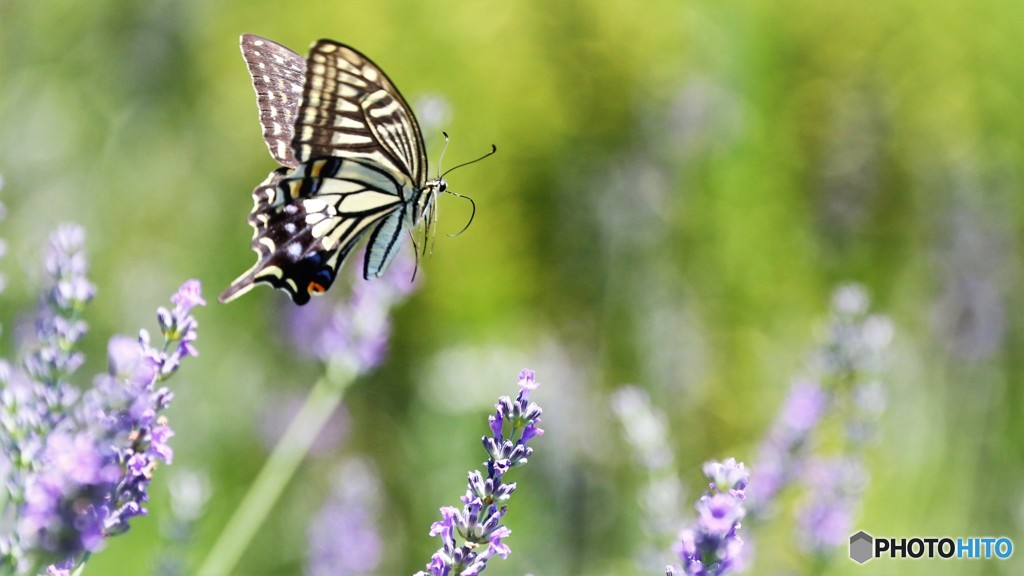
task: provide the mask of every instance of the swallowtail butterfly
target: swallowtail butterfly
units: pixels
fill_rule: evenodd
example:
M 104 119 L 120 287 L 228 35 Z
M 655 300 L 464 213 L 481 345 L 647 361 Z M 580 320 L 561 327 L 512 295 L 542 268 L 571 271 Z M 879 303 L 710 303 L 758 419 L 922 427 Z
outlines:
M 436 217 L 435 197 L 448 189 L 442 175 L 428 180 L 425 146 L 414 114 L 396 87 L 376 64 L 353 48 L 328 39 L 314 42 L 307 59 L 271 40 L 248 34 L 241 36 L 241 50 L 256 92 L 264 140 L 279 167 L 253 190 L 254 207 L 247 220 L 254 230 L 252 245 L 258 261 L 230 285 L 219 298 L 221 302 L 231 301 L 261 282 L 286 291 L 297 305 L 308 303 L 311 293 L 322 293 L 331 286 L 342 263 L 363 235 L 370 234 L 363 264 L 364 278 L 380 277 L 402 245 L 405 229 L 424 221 L 428 227 Z

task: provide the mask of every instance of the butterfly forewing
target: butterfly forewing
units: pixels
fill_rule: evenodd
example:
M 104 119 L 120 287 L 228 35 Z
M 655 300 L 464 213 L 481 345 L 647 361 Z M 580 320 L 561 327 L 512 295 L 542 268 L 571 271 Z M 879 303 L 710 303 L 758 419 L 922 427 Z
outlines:
M 305 86 L 297 120 L 294 148 L 300 161 L 327 156 L 366 159 L 390 170 L 403 184 L 405 198 L 426 183 L 426 160 L 424 146 L 416 120 L 398 90 L 378 67 L 356 50 L 329 40 L 321 40 L 313 45 L 308 59 Z
M 302 96 L 305 79 L 306 61 L 300 55 L 273 41 L 251 34 L 241 36 L 241 50 L 249 71 L 256 94 L 264 140 L 272 156 L 283 166 L 294 167 L 299 164 L 294 155 L 292 146 L 296 116 Z

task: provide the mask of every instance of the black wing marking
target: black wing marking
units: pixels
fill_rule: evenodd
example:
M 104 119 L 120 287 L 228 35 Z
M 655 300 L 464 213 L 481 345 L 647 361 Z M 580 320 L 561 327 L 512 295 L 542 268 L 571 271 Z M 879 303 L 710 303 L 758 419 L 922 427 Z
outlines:
M 250 34 L 243 34 L 240 40 L 241 51 L 248 68 L 256 94 L 264 140 L 271 154 L 281 165 L 295 168 L 299 163 L 293 152 L 292 143 L 297 112 L 299 107 L 305 82 L 306 62 L 302 56 L 271 40 Z
M 247 292 L 257 283 L 263 282 L 288 292 L 294 303 L 301 305 L 309 301 L 311 293 L 324 292 L 333 282 L 337 271 L 360 238 L 372 228 L 375 239 L 386 223 L 393 222 L 394 215 L 402 216 L 404 205 L 397 193 L 398 183 L 389 172 L 371 163 L 333 158 L 327 158 L 308 163 L 291 173 L 284 169 L 275 170 L 252 192 L 256 204 L 248 220 L 254 229 L 252 248 L 257 254 L 257 262 L 232 283 L 220 297 L 220 302 L 228 302 Z

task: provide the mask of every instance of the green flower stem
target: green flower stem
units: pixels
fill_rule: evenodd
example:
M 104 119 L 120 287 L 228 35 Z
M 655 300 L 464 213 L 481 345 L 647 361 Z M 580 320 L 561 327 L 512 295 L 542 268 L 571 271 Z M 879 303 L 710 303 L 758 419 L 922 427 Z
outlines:
M 233 573 L 240 557 L 291 479 L 325 424 L 341 402 L 345 391 L 353 381 L 355 374 L 336 366 L 330 366 L 326 375 L 317 381 L 299 412 L 295 416 L 285 433 L 208 554 L 197 572 L 198 576 L 226 576 Z

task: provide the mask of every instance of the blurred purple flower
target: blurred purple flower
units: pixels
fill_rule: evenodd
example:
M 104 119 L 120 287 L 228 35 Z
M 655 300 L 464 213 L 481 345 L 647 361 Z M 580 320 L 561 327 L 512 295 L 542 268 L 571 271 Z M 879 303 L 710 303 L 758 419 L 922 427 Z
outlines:
M 376 475 L 366 462 L 355 460 L 346 463 L 337 471 L 334 490 L 329 500 L 313 519 L 308 531 L 309 548 L 306 574 L 313 576 L 354 576 L 376 573 L 384 547 L 376 526 L 376 518 L 380 505 L 378 492 L 379 484 Z
M 812 553 L 827 554 L 845 544 L 852 530 L 854 517 L 866 480 L 866 475 L 862 465 L 858 459 L 836 457 L 832 458 L 818 458 L 811 460 L 805 468 L 802 480 L 808 491 L 807 496 L 798 509 L 798 540 L 803 549 Z
M 781 489 L 792 480 L 792 475 L 798 472 L 806 452 L 809 436 L 824 414 L 829 399 L 828 395 L 817 382 L 808 378 L 800 378 L 794 381 L 777 419 L 762 443 L 757 468 L 759 482 L 750 490 L 750 509 L 757 514 L 764 512 Z
M 670 565 L 666 569 L 667 576 L 685 575 L 690 576 L 716 576 L 739 571 L 743 541 L 739 538 L 740 520 L 747 514 L 743 502 L 745 498 L 744 490 L 749 483 L 749 473 L 742 463 L 737 463 L 732 457 L 722 462 L 710 461 L 703 466 L 704 473 L 710 482 L 708 491 L 703 494 L 696 504 L 697 519 L 693 526 L 682 531 L 676 550 L 682 562 L 680 570 Z
M 35 331 L 21 362 L 21 370 L 4 361 L 0 370 L 0 443 L 5 459 L 3 484 L 7 493 L 1 512 L 4 517 L 19 521 L 21 508 L 30 497 L 34 498 L 26 511 L 38 520 L 45 507 L 40 498 L 61 486 L 60 468 L 49 477 L 41 477 L 39 487 L 29 494 L 33 479 L 44 472 L 47 455 L 59 456 L 61 442 L 47 440 L 58 426 L 64 426 L 62 433 L 68 433 L 68 412 L 78 398 L 78 391 L 65 380 L 83 363 L 84 357 L 75 347 L 87 329 L 79 316 L 95 291 L 86 277 L 87 265 L 82 249 L 85 231 L 74 225 L 64 224 L 51 234 L 45 259 L 47 278 L 34 324 Z M 26 549 L 30 544 L 23 541 L 23 532 L 15 527 L 6 527 L 0 534 L 0 572 L 23 573 L 30 569 Z
M 348 300 L 340 301 L 327 296 L 315 299 L 301 307 L 289 306 L 287 312 L 291 339 L 296 348 L 302 353 L 328 363 L 336 364 L 356 374 L 366 373 L 380 364 L 387 352 L 391 326 L 390 321 L 391 309 L 400 303 L 418 287 L 412 279 L 416 263 L 407 250 L 402 250 L 396 257 L 382 278 L 365 282 L 359 274 L 352 274 Z
M 488 560 L 495 555 L 506 558 L 511 551 L 503 541 L 512 532 L 500 523 L 507 510 L 506 503 L 516 488 L 516 483 L 503 483 L 503 476 L 509 469 L 526 464 L 533 451 L 526 443 L 531 439 L 544 433 L 538 426 L 543 411 L 537 404 L 529 401 L 529 395 L 538 385 L 533 371 L 526 369 L 520 372 L 518 384 L 521 390 L 514 401 L 506 395 L 499 398 L 494 415 L 489 416 L 490 437 L 483 437 L 482 441 L 490 457 L 486 463 L 487 477 L 479 471 L 471 471 L 468 476 L 467 493 L 461 498 L 463 510 L 447 506 L 440 509 L 442 519 L 432 525 L 429 534 L 441 537 L 442 545 L 426 566 L 427 570 L 418 572 L 415 576 L 474 576 L 484 571 Z M 459 547 L 456 535 L 466 543 Z
M 774 424 L 761 444 L 757 466 L 758 482 L 749 493 L 749 513 L 756 518 L 768 517 L 782 490 L 798 483 L 806 494 L 797 508 L 799 539 L 804 550 L 821 555 L 828 555 L 845 542 L 866 483 L 866 473 L 861 462 L 866 445 L 873 439 L 877 420 L 885 406 L 885 394 L 878 377 L 886 363 L 886 353 L 893 336 L 892 324 L 885 316 L 869 314 L 869 299 L 865 290 L 857 285 L 844 285 L 834 291 L 827 332 L 810 362 L 805 375 L 795 380 Z M 817 431 L 825 419 L 836 421 L 844 427 L 842 459 L 822 454 Z
M 63 412 L 63 396 L 74 393 L 61 381 L 76 371 L 84 361 L 84 355 L 76 349 L 77 342 L 84 336 L 87 329 L 85 322 L 80 319 L 80 314 L 94 295 L 95 289 L 86 277 L 88 266 L 83 250 L 84 242 L 84 229 L 74 224 L 62 224 L 50 236 L 49 249 L 45 258 L 48 284 L 43 292 L 35 324 L 35 343 L 31 351 L 23 360 L 24 367 L 30 378 L 48 388 L 47 392 L 52 399 L 48 417 L 51 421 L 61 419 Z
M 161 413 L 173 397 L 167 388 L 154 386 L 175 372 L 182 356 L 194 354 L 195 322 L 189 310 L 202 302 L 197 281 L 186 282 L 175 297 L 175 311 L 157 311 L 164 340 L 161 350 L 152 348 L 144 331 L 138 340 L 116 335 L 108 343 L 108 373 L 95 377 L 93 387 L 79 398 L 65 379 L 85 360 L 75 346 L 87 329 L 80 315 L 95 289 L 86 278 L 87 263 L 83 253 L 84 233 L 78 226 L 63 225 L 51 237 L 46 266 L 49 277 L 36 323 L 36 343 L 25 356 L 23 372 L 3 363 L 0 398 L 0 441 L 7 456 L 4 515 L 13 519 L 17 529 L 0 535 L 0 569 L 15 574 L 37 573 L 47 564 L 47 574 L 65 574 L 74 569 L 85 555 L 99 549 L 107 537 L 127 531 L 130 518 L 146 513 L 147 489 L 158 462 L 170 463 L 172 455 L 168 442 L 173 433 Z

